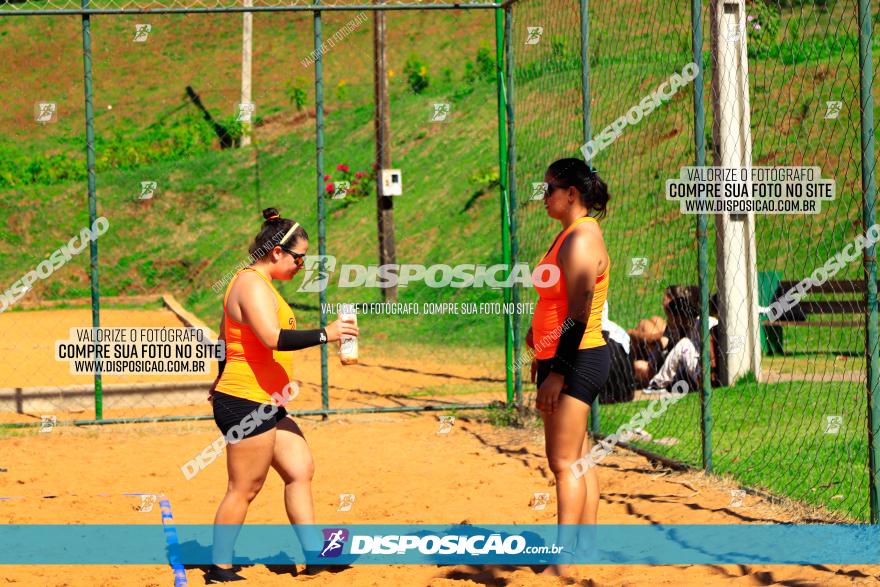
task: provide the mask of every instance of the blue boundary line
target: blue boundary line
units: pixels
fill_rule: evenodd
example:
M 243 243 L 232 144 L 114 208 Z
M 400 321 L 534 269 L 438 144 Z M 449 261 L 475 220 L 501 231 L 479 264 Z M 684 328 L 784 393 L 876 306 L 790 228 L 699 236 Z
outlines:
M 160 497 L 162 494 L 147 492 L 141 492 L 137 493 L 108 494 L 106 493 L 81 495 L 77 494 L 61 494 L 51 495 L 29 496 L 16 496 L 0 497 L 0 501 L 4 501 L 22 499 L 54 499 L 66 497 L 97 497 L 126 496 L 153 496 Z
M 175 587 L 188 587 L 188 583 L 184 566 L 181 562 L 180 551 L 180 547 L 172 514 L 170 501 L 164 496 L 160 496 L 160 506 L 166 542 L 168 549 L 169 560 L 174 573 L 174 583 Z
M 173 518 L 170 501 L 163 494 L 149 493 L 123 493 L 121 494 L 96 494 L 91 497 L 108 497 L 112 495 L 133 496 L 156 496 L 159 501 L 166 543 L 170 564 L 174 573 L 175 587 L 189 587 L 184 566 L 181 562 L 180 547 Z M 53 499 L 66 496 L 60 495 L 31 496 L 30 499 Z M 0 501 L 23 499 L 28 499 L 30 496 L 14 496 L 10 497 L 0 497 Z M 78 497 L 72 493 L 71 497 Z

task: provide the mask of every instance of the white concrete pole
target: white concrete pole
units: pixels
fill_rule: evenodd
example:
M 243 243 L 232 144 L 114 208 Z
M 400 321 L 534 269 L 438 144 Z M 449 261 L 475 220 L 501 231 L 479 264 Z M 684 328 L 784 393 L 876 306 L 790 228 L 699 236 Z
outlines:
M 729 385 L 751 370 L 759 379 L 761 355 L 758 308 L 758 294 L 754 214 L 718 214 L 716 218 L 716 274 L 720 325 L 719 350 L 720 377 L 723 385 Z M 744 0 L 712 0 L 712 50 L 714 55 L 713 90 L 715 165 L 727 167 L 752 167 L 746 21 Z
M 242 57 L 241 99 L 241 103 L 251 103 L 252 93 L 251 94 L 252 74 L 252 52 L 253 12 L 243 12 L 243 34 Z M 252 123 L 245 122 L 243 125 L 243 134 L 241 138 L 241 146 L 246 146 L 251 144 Z M 244 7 L 253 7 L 253 0 L 244 0 Z

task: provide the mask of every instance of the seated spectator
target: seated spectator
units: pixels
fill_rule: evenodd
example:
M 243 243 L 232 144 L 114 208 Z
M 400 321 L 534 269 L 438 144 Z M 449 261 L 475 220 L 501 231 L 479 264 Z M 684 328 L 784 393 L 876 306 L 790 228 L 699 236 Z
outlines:
M 650 380 L 646 391 L 671 388 L 677 381 L 685 381 L 691 390 L 699 389 L 702 380 L 700 370 L 701 331 L 699 305 L 695 304 L 691 296 L 673 298 L 664 308 L 669 319 L 667 331 L 674 336 L 678 335 L 677 342 L 669 344 L 669 350 L 660 369 Z M 710 316 L 709 321 L 710 330 L 719 323 L 716 318 Z
M 608 301 L 603 307 L 602 324 L 602 333 L 610 352 L 611 362 L 609 376 L 605 385 L 600 394 L 600 403 L 605 404 L 632 401 L 636 386 L 630 354 L 630 337 L 624 329 L 609 319 Z
M 664 357 L 663 339 L 666 328 L 666 321 L 657 315 L 647 319 L 640 320 L 637 327 L 628 331 L 631 341 L 631 357 L 633 364 L 634 377 L 638 385 L 644 387 L 656 371 L 662 364 Z
M 685 336 L 685 331 L 671 319 L 667 321 L 657 315 L 647 319 L 641 320 L 636 328 L 629 331 L 633 344 L 632 360 L 635 379 L 640 386 L 645 387 L 662 366 L 667 354 L 678 341 Z M 664 290 L 663 303 L 664 313 L 669 317 L 668 309 L 673 300 L 680 299 L 686 299 L 692 306 L 699 308 L 700 301 L 699 294 L 699 288 L 695 286 L 689 286 L 671 285 Z

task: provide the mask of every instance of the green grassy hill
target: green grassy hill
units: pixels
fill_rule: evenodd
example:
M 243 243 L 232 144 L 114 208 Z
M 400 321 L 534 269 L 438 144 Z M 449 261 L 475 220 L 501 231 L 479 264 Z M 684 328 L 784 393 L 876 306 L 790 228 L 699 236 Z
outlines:
M 93 24 L 99 211 L 110 219 L 114 229 L 101 240 L 102 292 L 113 295 L 171 289 L 202 314 L 217 306 L 209 286 L 244 254 L 264 206 L 276 205 L 315 231 L 314 129 L 312 71 L 300 63 L 313 48 L 310 15 L 260 14 L 255 16 L 254 99 L 261 122 L 254 148 L 219 151 L 213 132 L 184 93 L 189 85 L 218 122 L 229 124 L 239 93 L 240 19 L 237 15 L 150 16 L 152 31 L 146 43 L 133 43 L 134 26 L 142 17 L 100 17 Z M 493 53 L 493 20 L 490 11 L 391 13 L 388 18 L 392 103 L 392 161 L 404 171 L 406 195 L 395 201 L 399 262 L 489 263 L 501 260 L 497 185 L 497 127 L 494 83 L 480 72 Z M 850 10 L 838 2 L 829 14 L 805 8 L 784 12 L 776 49 L 752 61 L 753 146 L 755 164 L 818 164 L 838 181 L 838 201 L 819 217 L 758 217 L 760 270 L 776 269 L 792 279 L 820 263 L 856 232 L 859 210 L 855 49 Z M 25 272 L 85 224 L 81 39 L 77 18 L 17 18 L 0 21 L 0 42 L 15 49 L 1 67 L 14 88 L 0 117 L 0 186 L 6 218 L 0 251 L 5 282 Z M 667 283 L 696 283 L 693 217 L 684 217 L 662 195 L 664 181 L 693 160 L 692 93 L 689 88 L 626 133 L 595 161 L 613 191 L 605 232 L 615 265 L 612 277 L 612 316 L 626 326 L 659 309 L 659 293 Z M 553 158 L 575 154 L 582 143 L 577 14 L 556 10 L 557 2 L 528 2 L 515 14 L 515 46 L 520 259 L 534 264 L 557 229 L 527 192 Z M 591 17 L 593 126 L 597 132 L 689 60 L 689 15 L 686 7 L 627 1 L 628 12 L 596 6 Z M 325 167 L 333 177 L 337 163 L 368 171 L 373 160 L 371 30 L 370 20 L 325 54 L 325 92 L 327 104 Z M 376 262 L 374 203 L 364 199 L 342 209 L 330 202 L 328 251 L 348 263 Z M 89 285 L 83 257 L 28 294 L 50 299 L 87 295 Z M 500 299 L 500 292 L 411 290 L 401 290 L 401 301 L 483 301 Z M 42 126 L 32 122 L 34 101 L 58 101 L 59 122 Z M 821 118 L 825 100 L 843 96 L 849 106 L 833 124 Z M 429 84 L 421 94 L 414 93 L 406 72 L 409 59 L 415 71 L 423 67 Z M 640 255 L 651 260 L 646 278 L 627 277 L 629 259 Z M 135 200 L 142 180 L 158 181 L 159 195 L 149 204 Z M 525 45 L 525 22 L 544 24 L 543 44 Z M 453 104 L 449 122 L 428 122 L 433 102 Z M 330 13 L 323 20 L 327 38 L 353 15 Z M 711 130 L 710 88 L 707 74 L 707 124 Z M 352 292 L 332 293 L 332 299 L 349 299 Z M 378 292 L 355 292 L 369 301 Z M 489 343 L 471 332 L 467 341 Z
M 227 124 L 237 100 L 239 18 L 156 17 L 151 38 L 143 46 L 126 38 L 133 28 L 133 18 L 101 19 L 94 26 L 99 213 L 108 217 L 112 229 L 100 241 L 102 294 L 111 295 L 172 290 L 213 323 L 219 317 L 220 301 L 210 286 L 238 263 L 261 223 L 260 209 L 272 205 L 300 221 L 312 235 L 312 252 L 317 252 L 312 70 L 299 64 L 311 50 L 311 18 L 285 15 L 256 15 L 254 99 L 261 121 L 253 148 L 220 151 L 208 125 L 183 93 L 191 85 L 214 116 Z M 389 47 L 389 65 L 392 71 L 392 162 L 405 170 L 406 196 L 396 201 L 395 220 L 399 263 L 493 263 L 501 260 L 498 191 L 485 176 L 498 169 L 495 87 L 479 70 L 478 51 L 484 63 L 493 31 L 490 13 L 443 15 L 441 24 L 428 15 L 389 15 Z M 87 223 L 82 176 L 80 86 L 75 82 L 76 64 L 64 66 L 70 90 L 61 94 L 53 81 L 38 75 L 22 75 L 15 109 L 8 110 L 0 123 L 17 131 L 17 137 L 2 144 L 8 159 L 25 168 L 46 154 L 72 158 L 71 180 L 39 177 L 40 182 L 5 188 L 2 195 L 6 221 L 3 231 L 4 282 L 12 282 Z M 326 53 L 326 170 L 338 179 L 337 164 L 368 172 L 373 161 L 371 34 L 366 26 Z M 367 198 L 344 206 L 328 199 L 328 252 L 347 264 L 376 262 L 375 203 Z M 88 295 L 87 255 L 82 255 L 29 294 L 51 299 Z M 43 27 L 46 39 L 61 37 L 58 20 L 4 20 L 4 42 L 16 43 Z M 28 100 L 35 95 L 58 99 L 60 115 L 56 125 L 34 125 Z M 404 71 L 409 60 L 429 66 L 429 87 L 419 95 L 411 91 Z M 331 301 L 379 301 L 379 291 L 331 292 Z M 452 103 L 450 120 L 442 124 L 429 122 L 435 101 Z M 140 180 L 158 181 L 158 193 L 151 201 L 137 201 Z M 401 289 L 401 301 L 435 301 L 429 289 Z M 62 35 L 69 43 L 51 50 L 75 56 L 79 40 L 73 27 Z M 295 294 L 296 283 L 283 286 L 290 300 L 317 306 L 317 295 Z M 501 300 L 501 292 L 461 291 L 467 300 Z M 285 93 L 285 88 L 306 90 L 306 103 L 299 111 Z M 323 24 L 328 36 L 350 19 L 331 14 Z M 25 74 L 26 59 L 8 66 Z

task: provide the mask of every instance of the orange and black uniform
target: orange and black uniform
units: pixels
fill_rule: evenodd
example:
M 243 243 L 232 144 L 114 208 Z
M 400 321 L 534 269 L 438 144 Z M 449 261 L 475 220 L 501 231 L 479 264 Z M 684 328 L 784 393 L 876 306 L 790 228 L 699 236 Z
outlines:
M 562 333 L 566 328 L 568 311 L 567 288 L 564 275 L 558 261 L 559 250 L 566 239 L 577 226 L 585 222 L 597 222 L 593 217 L 581 217 L 558 235 L 539 265 L 555 265 L 559 270 L 559 279 L 549 286 L 535 285 L 539 298 L 532 321 L 532 331 L 538 365 L 537 382 L 538 388 L 550 373 Z M 562 393 L 568 394 L 589 404 L 597 397 L 607 379 L 610 368 L 610 355 L 602 334 L 601 316 L 608 290 L 610 263 L 597 278 L 584 333 L 578 345 L 575 361 L 565 378 Z
M 228 285 L 224 298 L 224 334 L 226 346 L 226 363 L 216 387 L 212 399 L 215 421 L 225 436 L 233 426 L 239 425 L 242 429 L 241 438 L 251 437 L 271 429 L 288 414 L 284 408 L 273 404 L 273 395 L 280 398 L 290 394 L 290 387 L 286 387 L 293 379 L 293 351 L 283 352 L 267 348 L 249 326 L 233 319 L 227 309 L 227 300 L 232 287 L 243 271 L 252 271 L 263 279 L 271 289 L 276 299 L 278 324 L 282 328 L 294 329 L 296 325 L 295 317 L 290 307 L 270 281 L 257 271 L 247 268 L 236 274 Z

